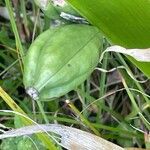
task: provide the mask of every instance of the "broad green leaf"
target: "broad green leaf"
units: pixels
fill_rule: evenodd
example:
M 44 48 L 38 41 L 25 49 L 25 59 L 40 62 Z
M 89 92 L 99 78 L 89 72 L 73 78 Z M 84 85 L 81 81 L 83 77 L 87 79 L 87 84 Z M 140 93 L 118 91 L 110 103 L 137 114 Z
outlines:
M 113 44 L 120 45 L 127 48 L 149 48 L 150 46 L 150 0 L 66 0 L 86 18 L 94 25 L 98 27 L 110 41 Z M 150 77 L 150 63 L 148 62 L 139 62 L 134 59 L 130 57 L 128 57 L 136 66 L 148 76 Z

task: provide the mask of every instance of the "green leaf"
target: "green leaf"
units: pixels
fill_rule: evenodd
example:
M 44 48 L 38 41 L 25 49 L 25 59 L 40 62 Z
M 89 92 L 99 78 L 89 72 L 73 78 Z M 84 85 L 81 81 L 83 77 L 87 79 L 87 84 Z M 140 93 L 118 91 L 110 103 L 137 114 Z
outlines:
M 91 0 L 66 0 L 94 25 L 98 27 L 110 41 L 113 45 L 114 44 L 120 45 L 127 48 L 149 48 L 150 46 L 150 1 L 148 0 Z M 150 63 L 148 62 L 139 62 L 134 59 L 130 57 L 128 57 L 136 66 L 148 76 L 150 77 Z
M 24 137 L 20 137 L 10 138 L 4 139 L 2 140 L 2 144 L 0 145 L 0 149 L 3 150 L 11 150 L 9 149 L 14 150 L 37 150 L 37 148 L 39 149 L 46 150 L 46 149 L 38 139 L 34 136 L 22 136 Z

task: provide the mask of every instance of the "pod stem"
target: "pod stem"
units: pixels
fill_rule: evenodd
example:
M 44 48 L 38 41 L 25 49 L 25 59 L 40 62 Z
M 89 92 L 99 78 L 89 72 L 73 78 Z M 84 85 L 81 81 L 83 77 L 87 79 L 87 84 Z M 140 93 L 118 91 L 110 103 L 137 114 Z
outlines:
M 42 104 L 40 100 L 38 100 L 36 101 L 40 111 L 42 115 L 44 120 L 46 123 L 47 124 L 49 124 L 49 122 L 46 115 L 45 114 Z

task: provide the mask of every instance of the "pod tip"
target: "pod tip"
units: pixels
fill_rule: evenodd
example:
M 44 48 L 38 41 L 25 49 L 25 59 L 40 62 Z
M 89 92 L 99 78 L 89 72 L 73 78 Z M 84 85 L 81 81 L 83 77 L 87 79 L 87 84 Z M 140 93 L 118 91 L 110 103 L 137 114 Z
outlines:
M 29 87 L 27 88 L 26 89 L 26 93 L 34 100 L 40 99 L 39 98 L 39 94 L 37 90 L 33 87 Z

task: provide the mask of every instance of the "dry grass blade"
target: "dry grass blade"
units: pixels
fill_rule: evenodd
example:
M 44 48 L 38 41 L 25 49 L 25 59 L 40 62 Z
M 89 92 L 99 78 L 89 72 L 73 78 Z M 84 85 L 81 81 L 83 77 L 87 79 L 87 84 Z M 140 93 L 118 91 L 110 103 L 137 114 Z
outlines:
M 114 144 L 99 137 L 92 134 L 75 128 L 69 127 L 62 125 L 52 124 L 48 124 L 50 125 L 40 125 L 28 126 L 18 129 L 6 132 L 6 133 L 0 135 L 0 139 L 11 137 L 14 137 L 23 135 L 27 135 L 39 132 L 43 132 L 44 131 L 40 129 L 43 129 L 47 131 L 53 132 L 61 136 L 61 144 L 64 145 L 65 148 L 73 150 L 77 149 L 80 150 L 99 150 L 97 149 L 106 150 L 122 150 L 124 149 Z
M 103 58 L 105 52 L 115 52 L 120 53 L 131 56 L 132 57 L 138 61 L 145 62 L 150 62 L 150 48 L 144 49 L 127 49 L 123 47 L 116 45 L 114 46 L 108 47 L 102 54 L 100 60 L 100 62 Z

